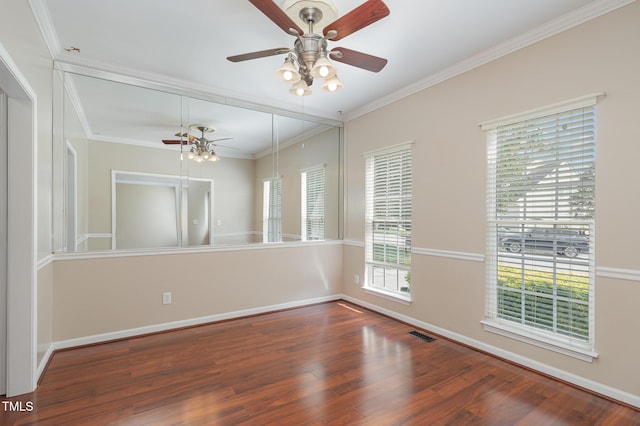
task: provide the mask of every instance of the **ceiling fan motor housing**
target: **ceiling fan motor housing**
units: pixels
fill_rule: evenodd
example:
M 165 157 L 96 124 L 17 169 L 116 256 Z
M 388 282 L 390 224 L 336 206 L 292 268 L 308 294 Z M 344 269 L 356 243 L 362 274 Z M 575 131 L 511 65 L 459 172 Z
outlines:
M 322 35 L 314 33 L 313 28 L 314 24 L 320 21 L 323 17 L 323 13 L 318 7 L 308 6 L 300 9 L 299 16 L 303 21 L 309 25 L 309 31 L 303 35 L 298 37 L 294 45 L 299 64 L 301 69 L 300 71 L 305 82 L 310 86 L 313 81 L 313 77 L 309 74 L 312 68 L 319 57 L 321 52 L 326 52 L 327 44 L 326 40 Z
M 323 47 L 321 41 L 323 40 L 322 36 L 315 34 L 305 34 L 296 41 L 294 45 L 298 59 L 301 65 L 310 70 L 318 58 L 322 47 Z

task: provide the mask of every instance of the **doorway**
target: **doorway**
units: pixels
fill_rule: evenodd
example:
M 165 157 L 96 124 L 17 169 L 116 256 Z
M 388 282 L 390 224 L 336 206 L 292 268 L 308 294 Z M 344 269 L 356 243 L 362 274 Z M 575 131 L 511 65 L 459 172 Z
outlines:
M 204 245 L 212 244 L 213 240 L 212 224 L 213 220 L 213 180 L 202 178 L 184 178 L 179 176 L 112 170 L 112 249 L 164 248 L 169 247 Z
M 0 42 L 0 88 L 4 93 L 4 143 L 0 143 L 4 148 L 4 159 L 0 159 L 6 177 L 12 176 L 4 182 L 4 194 L 0 194 L 0 201 L 5 212 L 5 235 L 3 239 L 5 254 L 0 257 L 7 267 L 2 274 L 6 291 L 3 306 L 6 350 L 2 352 L 5 360 L 2 364 L 6 366 L 5 392 L 9 397 L 33 391 L 37 381 L 36 318 L 36 288 L 37 284 L 36 265 L 36 215 L 35 204 L 37 159 L 35 155 L 36 149 L 35 100 L 37 96 L 22 73 L 11 59 L 4 47 Z

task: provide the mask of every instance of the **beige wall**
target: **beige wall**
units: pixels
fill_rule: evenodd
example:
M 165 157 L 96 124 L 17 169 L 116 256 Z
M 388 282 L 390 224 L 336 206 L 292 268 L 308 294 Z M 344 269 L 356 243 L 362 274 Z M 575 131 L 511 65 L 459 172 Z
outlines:
M 477 125 L 481 122 L 597 92 L 608 92 L 597 107 L 597 190 L 596 267 L 640 270 L 637 241 L 640 230 L 640 191 L 634 190 L 640 183 L 640 168 L 634 166 L 640 156 L 637 125 L 640 66 L 640 1 L 470 71 L 346 123 L 346 240 L 364 241 L 364 167 L 363 152 L 407 141 L 414 141 L 414 247 L 430 250 L 485 254 L 486 206 L 486 137 Z M 355 244 L 345 247 L 343 292 L 348 295 L 532 360 L 635 395 L 640 395 L 637 359 L 640 352 L 640 341 L 630 338 L 640 326 L 640 317 L 633 314 L 640 296 L 640 282 L 607 278 L 601 274 L 596 277 L 595 322 L 596 350 L 601 356 L 591 364 L 485 332 L 480 323 L 484 316 L 485 262 L 414 254 L 412 268 L 412 305 L 405 306 L 366 294 L 353 281 L 353 274 L 363 274 L 363 248 Z
M 241 250 L 140 256 L 112 257 L 78 260 L 57 260 L 54 265 L 55 290 L 53 316 L 53 339 L 59 341 L 208 316 L 339 294 L 342 271 L 342 246 L 338 243 L 289 247 L 284 246 Z M 172 292 L 172 305 L 162 305 L 162 292 Z

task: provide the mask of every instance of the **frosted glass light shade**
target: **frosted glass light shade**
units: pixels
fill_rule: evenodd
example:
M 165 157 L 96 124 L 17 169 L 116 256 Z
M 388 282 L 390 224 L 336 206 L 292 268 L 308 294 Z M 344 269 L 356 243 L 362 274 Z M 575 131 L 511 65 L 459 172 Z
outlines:
M 296 83 L 290 88 L 289 92 L 298 96 L 304 96 L 309 95 L 311 94 L 311 90 L 309 88 L 307 84 L 304 80 L 301 80 Z
M 300 81 L 301 77 L 300 73 L 296 69 L 295 65 L 292 58 L 288 57 L 285 61 L 283 65 L 276 71 L 276 75 L 279 80 L 286 82 L 295 83 Z
M 343 83 L 341 82 L 337 76 L 338 75 L 334 75 L 333 77 L 326 79 L 321 87 L 324 90 L 330 92 L 335 92 L 343 89 L 344 87 Z
M 327 58 L 326 53 L 321 53 L 319 58 L 316 61 L 310 72 L 314 78 L 322 78 L 324 79 L 333 77 L 336 73 L 336 69 L 332 62 Z

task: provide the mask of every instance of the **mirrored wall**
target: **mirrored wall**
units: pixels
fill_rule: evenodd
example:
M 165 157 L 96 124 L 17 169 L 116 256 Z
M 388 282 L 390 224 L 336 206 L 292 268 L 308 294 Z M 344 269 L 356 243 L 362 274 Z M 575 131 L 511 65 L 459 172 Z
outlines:
M 341 239 L 341 171 L 342 123 L 206 96 L 199 96 L 137 80 L 100 73 L 88 73 L 57 69 L 56 76 L 54 131 L 54 213 L 54 247 L 57 252 L 108 250 L 132 250 Z

